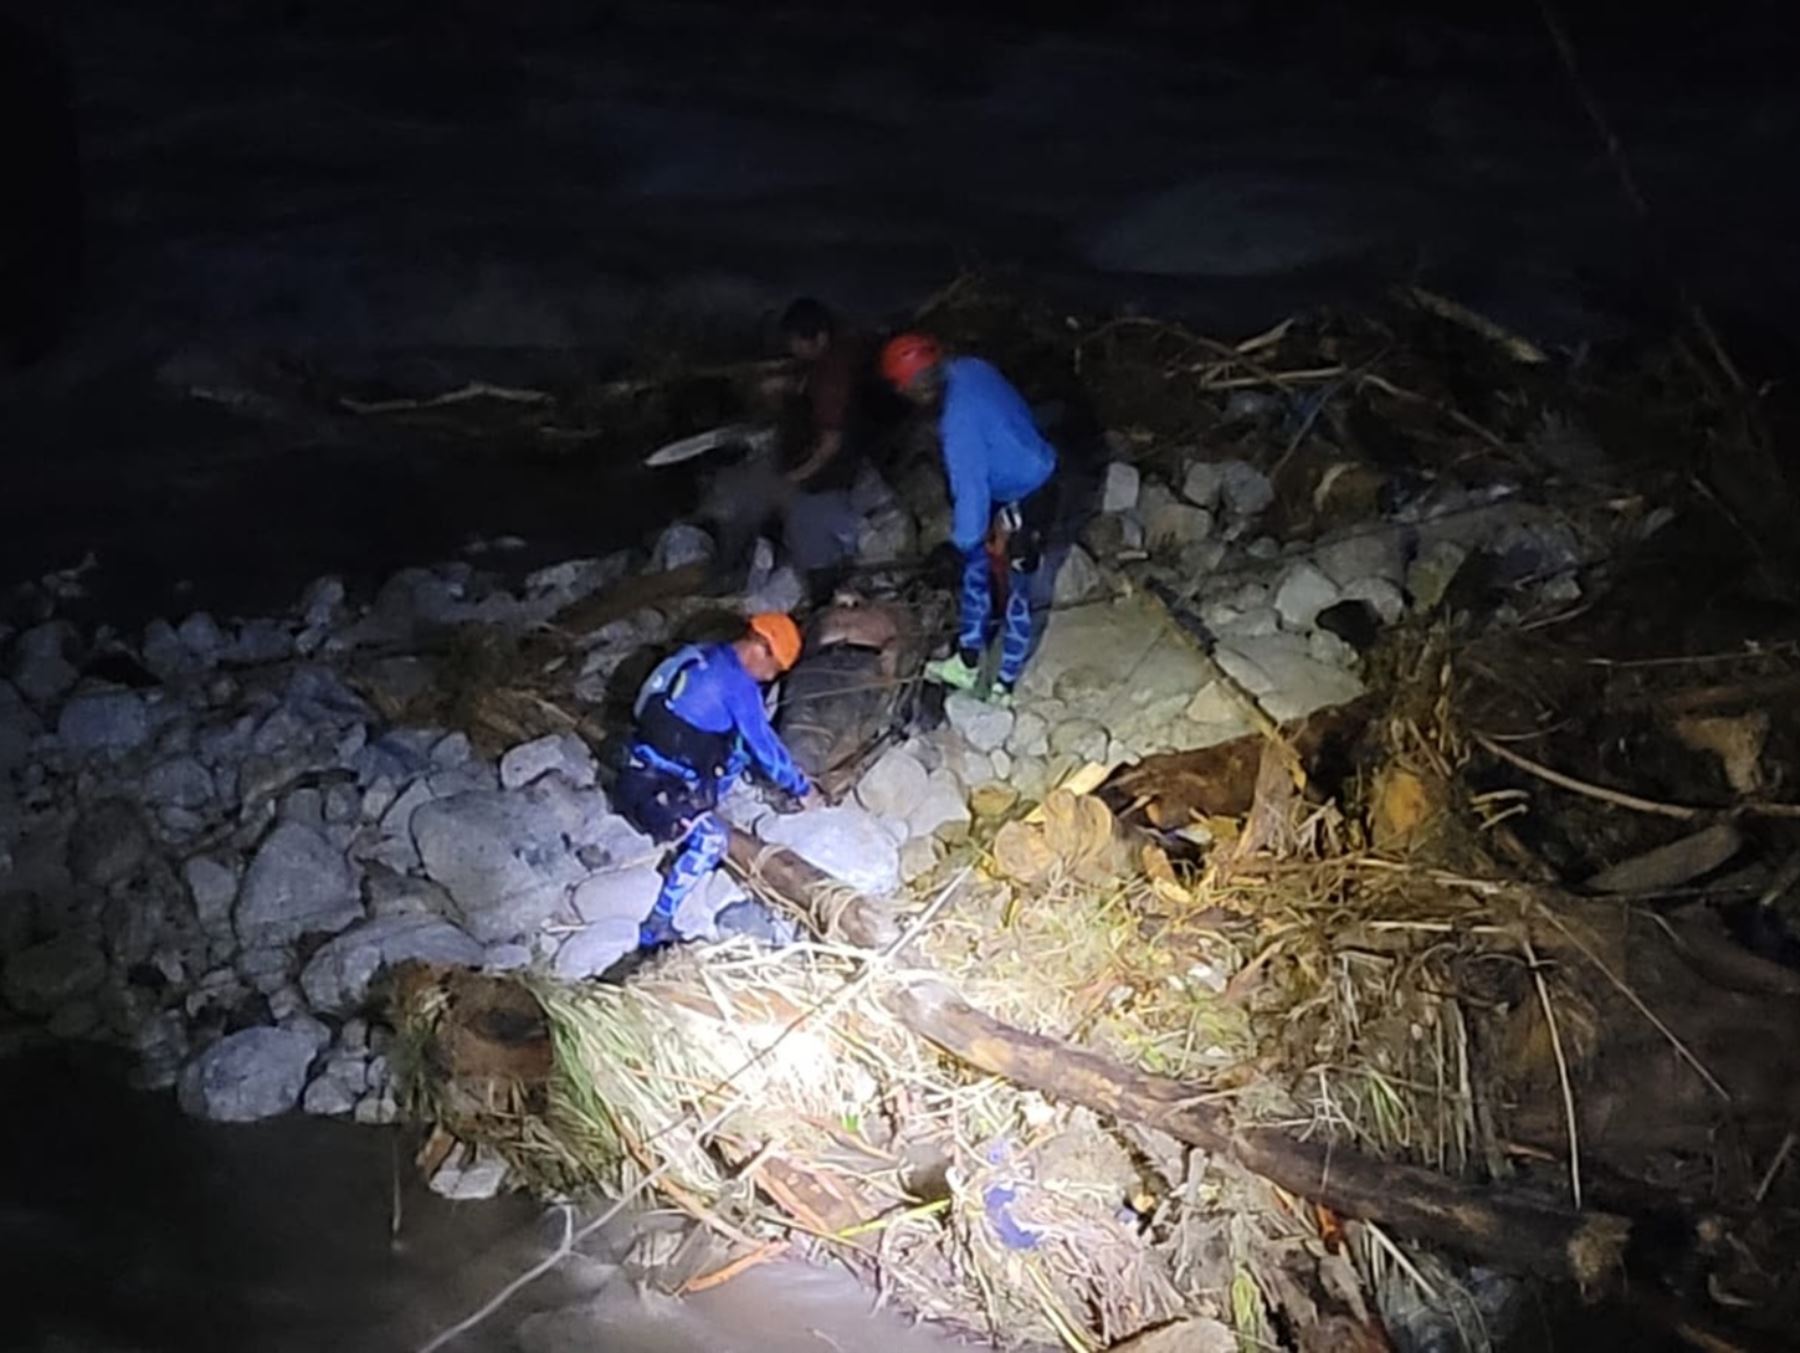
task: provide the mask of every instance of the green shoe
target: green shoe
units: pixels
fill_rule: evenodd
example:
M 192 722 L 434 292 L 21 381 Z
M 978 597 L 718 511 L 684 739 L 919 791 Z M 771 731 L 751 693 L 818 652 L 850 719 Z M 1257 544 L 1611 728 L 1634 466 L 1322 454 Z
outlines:
M 995 707 L 1006 710 L 1011 710 L 1015 707 L 1016 701 L 1015 693 L 1011 687 L 996 683 L 990 691 L 987 697 L 987 702 Z
M 926 664 L 923 675 L 928 680 L 955 690 L 966 691 L 972 690 L 979 682 L 979 669 L 966 663 L 960 653 L 954 653 L 947 658 Z

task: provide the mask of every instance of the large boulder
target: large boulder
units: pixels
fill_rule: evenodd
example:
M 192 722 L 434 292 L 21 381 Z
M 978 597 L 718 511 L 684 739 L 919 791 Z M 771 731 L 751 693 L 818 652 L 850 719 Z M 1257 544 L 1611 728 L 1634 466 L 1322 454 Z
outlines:
M 427 875 L 446 889 L 465 928 L 482 942 L 496 942 L 535 932 L 562 904 L 569 891 L 590 872 L 575 855 L 572 837 L 585 828 L 573 803 L 554 793 L 555 777 L 548 777 L 519 792 L 465 792 L 424 804 L 411 815 L 412 834 Z
M 313 1009 L 328 1014 L 352 1013 L 366 1001 L 371 981 L 381 969 L 411 960 L 452 966 L 479 967 L 484 959 L 484 947 L 451 923 L 431 915 L 390 915 L 359 923 L 330 940 L 316 952 L 301 973 L 300 985 Z
M 355 872 L 341 850 L 316 829 L 298 822 L 282 821 L 264 839 L 247 869 L 239 894 L 235 918 L 238 935 L 246 946 L 286 944 L 310 933 L 337 933 L 363 916 Z
M 770 844 L 787 848 L 811 864 L 857 891 L 877 895 L 893 892 L 900 882 L 898 845 L 876 817 L 858 806 L 841 805 L 786 815 L 773 815 L 760 823 L 762 838 Z
M 297 1105 L 307 1080 L 307 1071 L 318 1051 L 314 1039 L 302 1031 L 264 1026 L 244 1029 L 212 1044 L 186 1067 L 180 1079 L 178 1097 L 181 1108 L 191 1116 L 222 1122 L 250 1122 L 282 1114 Z

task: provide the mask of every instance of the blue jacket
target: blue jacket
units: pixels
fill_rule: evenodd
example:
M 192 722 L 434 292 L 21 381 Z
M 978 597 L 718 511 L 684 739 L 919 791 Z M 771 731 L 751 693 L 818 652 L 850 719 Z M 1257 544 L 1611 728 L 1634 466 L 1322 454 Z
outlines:
M 1040 433 L 1023 398 L 992 364 L 978 358 L 964 357 L 951 359 L 940 424 L 941 443 L 953 505 L 951 541 L 966 553 L 982 546 L 995 509 L 1022 500 L 1048 481 L 1056 465 L 1056 452 Z
M 735 735 L 765 776 L 779 788 L 802 797 L 811 785 L 769 722 L 760 685 L 746 672 L 730 643 L 681 650 L 656 668 L 639 699 L 640 710 L 651 691 L 664 695 L 669 712 L 690 726 L 708 733 Z

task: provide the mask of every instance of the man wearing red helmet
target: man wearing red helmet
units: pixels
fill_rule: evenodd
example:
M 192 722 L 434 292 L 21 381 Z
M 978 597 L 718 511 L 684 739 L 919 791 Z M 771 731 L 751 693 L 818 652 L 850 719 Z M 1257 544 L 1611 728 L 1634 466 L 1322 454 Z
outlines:
M 948 357 L 937 340 L 923 333 L 903 333 L 890 340 L 881 354 L 881 374 L 910 402 L 938 412 L 940 440 L 953 506 L 951 542 L 964 555 L 957 653 L 926 668 L 928 677 L 952 688 L 968 690 L 976 686 L 981 658 L 993 634 L 990 565 L 986 544 L 991 533 L 1004 538 L 1009 574 L 1001 632 L 1001 655 L 992 700 L 1008 705 L 1031 648 L 1030 597 L 1054 505 L 1050 484 L 1057 462 L 1055 450 L 1040 433 L 1023 398 L 993 365 L 974 357 Z

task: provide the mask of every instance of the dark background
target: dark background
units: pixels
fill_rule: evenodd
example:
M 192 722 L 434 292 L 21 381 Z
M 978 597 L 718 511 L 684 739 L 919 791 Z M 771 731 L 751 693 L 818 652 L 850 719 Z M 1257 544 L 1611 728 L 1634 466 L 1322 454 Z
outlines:
M 600 547 L 612 525 L 567 501 L 595 493 L 600 467 L 560 468 L 433 456 L 368 437 L 292 397 L 294 371 L 401 391 L 447 390 L 464 380 L 575 381 L 655 349 L 749 356 L 768 342 L 767 319 L 795 291 L 815 292 L 865 317 L 902 311 L 967 266 L 997 268 L 1074 306 L 1157 308 L 1221 333 L 1243 332 L 1315 303 L 1364 299 L 1396 279 L 1421 280 L 1554 346 L 1614 342 L 1667 327 L 1681 286 L 1707 305 L 1745 367 L 1785 375 L 1796 314 L 1797 124 L 1791 15 L 1778 3 L 1656 9 L 1581 1 L 1557 9 L 1653 208 L 1648 224 L 1633 211 L 1560 63 L 1535 0 L 1476 4 L 831 4 L 402 2 L 11 3 L 3 30 L 6 345 L 35 363 L 0 379 L 5 492 L 0 578 L 69 565 L 89 549 L 160 605 L 174 584 L 221 608 L 275 603 L 307 572 L 388 568 L 480 532 L 514 531 L 563 550 Z

